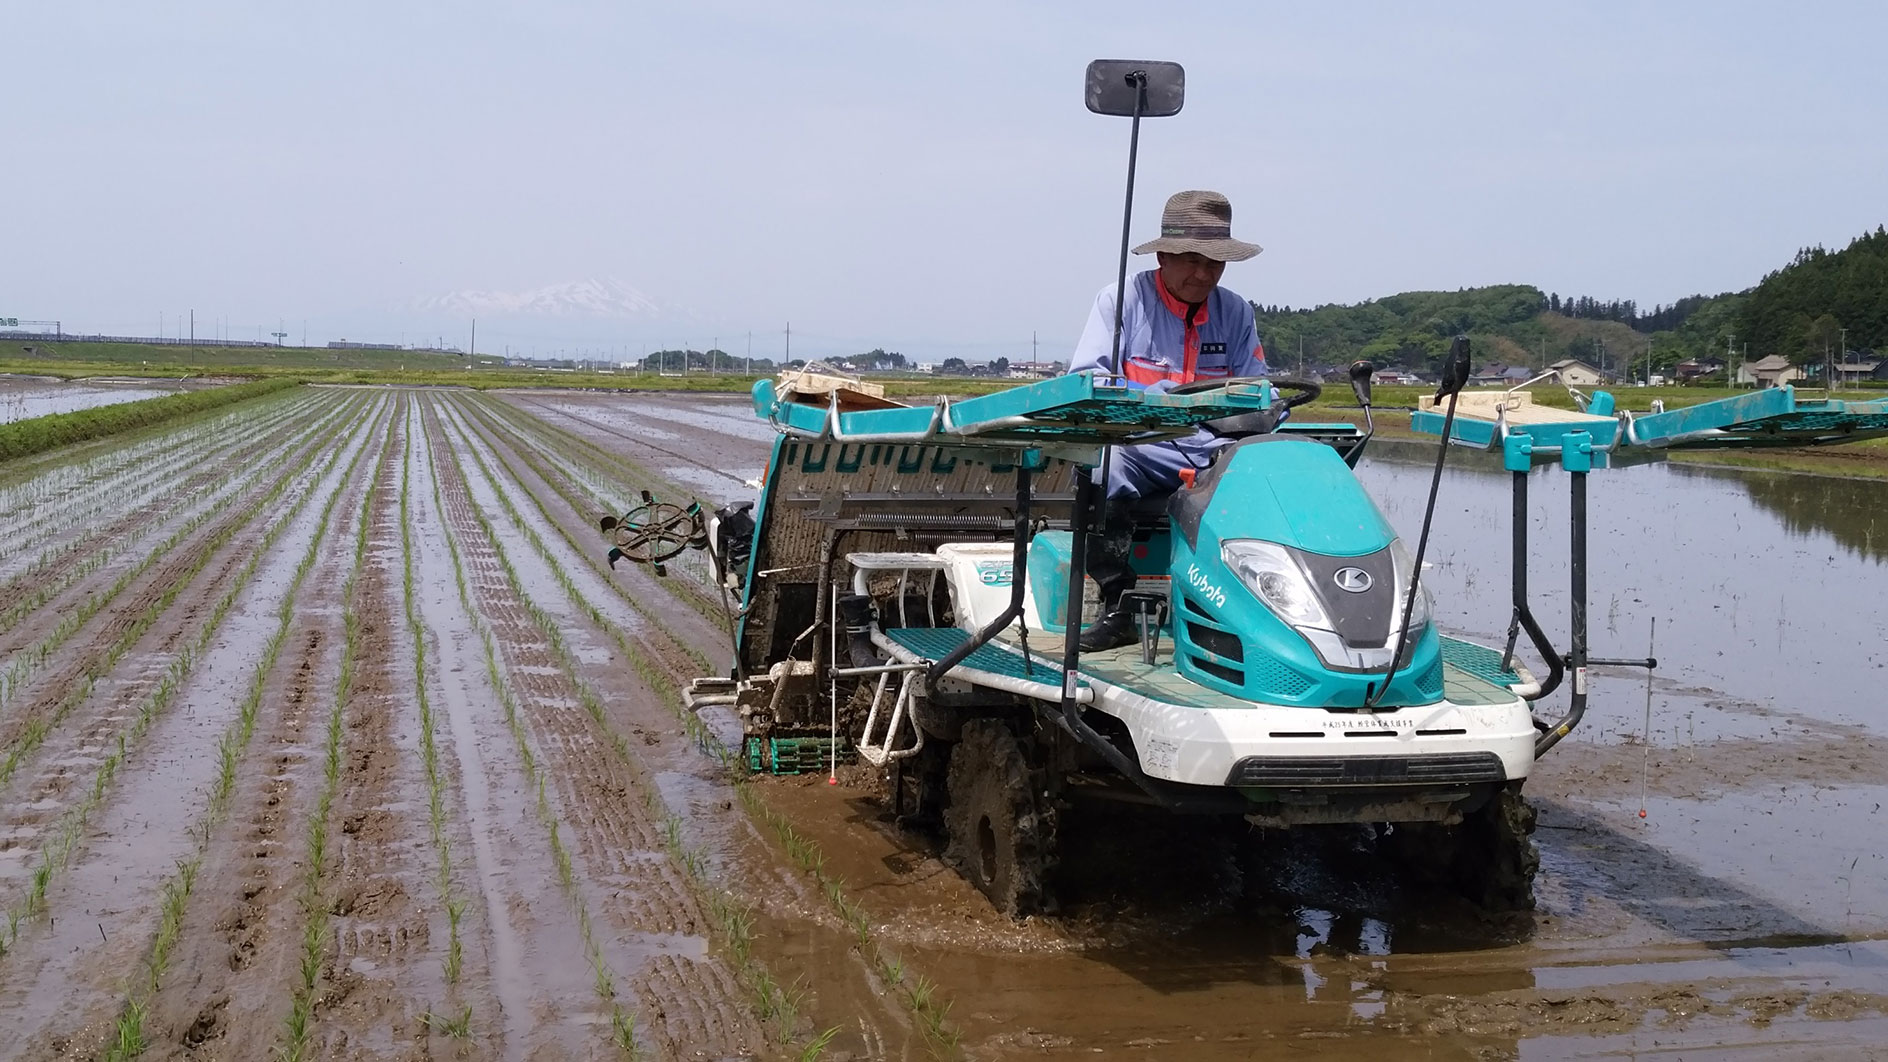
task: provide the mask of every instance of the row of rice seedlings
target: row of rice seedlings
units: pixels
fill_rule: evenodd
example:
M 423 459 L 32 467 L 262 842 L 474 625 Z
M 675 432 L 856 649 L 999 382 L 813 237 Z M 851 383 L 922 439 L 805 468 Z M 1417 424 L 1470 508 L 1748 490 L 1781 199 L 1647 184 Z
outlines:
M 41 552 L 21 570 L 29 575 L 89 541 L 87 537 L 62 534 L 77 525 L 131 512 L 178 487 L 178 478 L 209 461 L 247 449 L 259 439 L 281 434 L 284 423 L 293 423 L 306 410 L 314 407 L 314 399 L 302 398 L 295 409 L 242 410 L 225 414 L 228 420 L 219 433 L 172 431 L 138 446 L 125 446 L 87 462 L 80 474 L 44 478 L 65 481 L 23 511 L 0 513 L 0 522 L 14 530 L 0 547 L 0 566 L 5 566 L 21 555 L 36 548 Z M 153 466 L 168 468 L 168 478 L 150 475 Z
M 50 835 L 54 838 L 43 850 L 31 878 L 27 895 L 8 908 L 7 947 L 15 943 L 21 923 L 45 911 L 45 894 L 54 874 L 67 868 L 72 852 L 120 767 L 158 717 L 175 698 L 199 656 L 208 648 L 240 592 L 246 587 L 269 550 L 314 495 L 309 490 L 273 522 L 260 545 L 211 610 L 198 636 L 174 657 L 150 695 L 143 702 L 130 728 L 117 737 L 115 750 L 98 766 L 92 785 L 80 802 L 63 814 Z M 316 483 L 333 469 L 341 451 L 338 447 L 316 478 Z M 8 948 L 0 947 L 1 956 Z
M 5 542 L 0 542 L 0 569 L 8 572 L 5 586 L 10 587 L 58 562 L 61 558 L 91 543 L 106 522 L 136 512 L 177 485 L 177 476 L 195 471 L 208 462 L 254 444 L 257 438 L 281 430 L 281 422 L 272 418 L 266 421 L 252 416 L 237 424 L 220 440 L 206 436 L 190 441 L 179 439 L 159 453 L 144 454 L 116 451 L 90 462 L 86 475 L 75 477 L 50 497 L 21 512 L 0 514 L 0 521 L 12 531 Z M 170 482 L 149 475 L 150 468 L 161 463 L 173 471 Z M 74 527 L 85 529 L 83 534 L 68 533 Z
M 199 412 L 92 442 L 0 463 L 0 520 L 49 504 L 56 504 L 75 486 L 157 459 L 179 446 L 188 446 L 213 435 L 233 417 L 248 417 L 300 395 L 300 389 L 288 389 L 252 402 L 241 402 Z
M 394 435 L 399 416 L 389 415 L 378 467 L 370 474 L 359 512 L 350 568 L 341 593 L 344 636 L 335 694 L 326 725 L 322 784 L 308 822 L 307 863 L 299 899 L 304 917 L 298 980 L 293 990 L 280 1055 L 287 1062 L 298 1062 L 308 1056 L 317 988 L 329 934 L 330 906 L 323 884 L 328 857 L 328 834 L 333 802 L 338 788 L 345 745 L 343 724 L 358 664 L 361 642 L 358 582 L 366 562 L 368 541 L 384 471 L 391 461 Z
M 563 457 L 567 447 L 582 447 L 616 461 L 620 466 L 634 470 L 631 480 L 621 481 L 624 490 L 632 491 L 637 483 L 647 483 L 658 489 L 684 495 L 690 492 L 642 471 L 639 466 L 601 450 L 585 440 L 494 400 L 484 399 L 474 405 L 495 428 L 501 426 L 513 443 L 513 451 L 574 511 L 584 515 L 604 511 L 620 514 L 626 510 L 591 490 L 587 499 L 575 496 L 565 483 L 581 486 L 571 474 L 553 474 L 535 455 L 556 455 L 561 458 L 560 469 L 569 467 L 569 459 Z M 716 624 L 725 620 L 718 589 L 712 586 L 707 564 L 672 565 L 672 572 L 686 572 L 692 578 L 667 582 L 673 598 Z M 580 548 L 563 527 L 546 514 L 546 518 L 572 546 L 585 555 L 595 570 L 602 571 L 594 556 L 596 550 Z M 609 579 L 621 595 L 642 613 L 648 611 L 613 578 Z M 691 647 L 687 647 L 697 658 L 697 662 L 706 667 L 706 661 Z M 543 503 L 533 495 L 533 502 L 544 512 Z
M 473 602 L 462 557 L 455 537 L 448 529 L 445 535 L 453 565 L 458 596 L 479 635 L 488 678 L 500 701 L 508 730 L 513 736 L 522 770 L 537 796 L 534 810 L 546 830 L 561 886 L 575 913 L 586 957 L 593 970 L 593 984 L 609 1015 L 611 1042 L 624 1057 L 632 1060 L 642 1057 L 641 1046 L 635 1036 L 635 1015 L 618 996 L 613 973 L 596 938 L 585 900 L 575 880 L 571 857 L 562 840 L 559 821 L 548 796 L 547 777 L 524 727 L 518 699 L 505 670 L 500 664 L 496 642 L 489 625 Z M 434 506 L 444 521 L 446 510 L 438 477 L 433 475 Z M 454 455 L 453 462 L 463 483 L 463 470 Z M 435 442 L 430 448 L 436 456 L 440 448 Z
M 639 615 L 649 620 L 658 629 L 663 627 L 661 614 L 653 604 L 628 591 L 598 559 L 600 552 L 595 543 L 579 543 L 562 523 L 554 518 L 543 502 L 534 492 L 523 490 L 545 524 L 553 528 L 570 548 Z M 540 444 L 513 433 L 514 453 L 578 513 L 591 511 L 583 501 L 573 497 L 561 487 L 557 479 L 529 456 Z M 689 584 L 680 584 L 685 588 L 683 593 L 672 595 L 701 614 L 719 623 L 726 618 L 719 605 L 711 612 Z M 708 670 L 713 667 L 700 647 L 679 641 L 671 643 L 701 669 Z
M 0 674 L 0 711 L 4 710 L 17 693 L 50 658 L 93 617 L 207 522 L 228 515 L 225 509 L 208 505 L 188 519 L 152 551 L 118 577 L 106 590 L 89 596 L 82 604 L 66 613 L 53 629 L 34 645 L 15 654 L 5 672 Z M 287 475 L 277 479 L 270 493 L 246 506 L 240 519 L 221 528 L 210 549 L 204 552 L 204 560 L 260 508 L 281 493 L 291 479 L 311 462 L 319 447 L 303 446 L 301 459 Z M 243 492 L 251 491 L 296 457 L 296 447 L 290 446 L 276 454 L 244 480 Z M 0 766 L 0 785 L 9 778 L 18 761 L 18 748 L 10 748 L 7 759 Z M 202 565 L 202 561 L 172 588 L 172 596 Z M 156 617 L 148 608 L 143 618 L 146 625 Z M 104 669 L 94 665 L 93 676 Z
M 166 522 L 163 513 L 151 519 L 139 521 L 128 533 L 113 534 L 103 544 L 85 535 L 70 536 L 38 559 L 6 585 L 22 583 L 32 587 L 0 616 L 0 635 L 10 630 L 50 600 L 112 560 L 138 548 Z M 201 519 L 207 519 L 230 498 L 238 496 L 253 482 L 240 472 L 258 468 L 253 451 L 226 452 L 222 466 L 239 470 L 234 476 L 215 469 L 199 474 L 216 480 L 205 490 L 175 483 L 172 476 L 148 475 L 154 492 L 186 498 Z M 339 408 L 334 415 L 281 429 L 266 449 L 286 453 L 327 429 L 330 421 L 338 419 Z M 58 563 L 68 552 L 90 549 L 79 563 Z M 4 676 L 0 676 L 0 704 L 6 700 Z M 99 535 L 109 534 L 110 528 L 100 528 Z M 56 565 L 56 572 L 42 570 Z M 286 441 L 279 437 L 294 432 Z
M 765 1024 L 775 1025 L 784 1043 L 790 1041 L 797 1031 L 808 991 L 803 985 L 781 986 L 752 952 L 751 932 L 754 920 L 750 907 L 711 879 L 705 854 L 682 844 L 682 821 L 665 805 L 652 785 L 638 787 L 645 807 L 665 824 L 665 843 L 672 861 L 680 868 L 703 903 L 715 931 L 733 961 L 738 978 L 752 991 L 755 1011 Z M 586 709 L 618 754 L 640 774 L 646 774 L 628 742 L 610 722 L 594 689 L 577 675 L 577 664 L 555 619 L 528 597 L 491 523 L 468 492 L 468 506 L 493 545 L 509 584 L 543 634 Z M 619 627 L 582 594 L 533 529 L 521 517 L 469 438 L 467 448 L 512 520 L 543 559 L 571 603 L 613 638 L 638 672 L 656 679 L 652 686 L 658 696 L 673 701 L 678 692 L 665 672 L 650 666 L 645 654 L 632 646 Z M 684 713 L 699 741 L 714 740 L 698 719 Z M 837 1031 L 831 1030 L 814 1038 L 823 1047 Z
M 435 735 L 437 729 L 428 691 L 425 630 L 416 601 L 410 509 L 412 454 L 420 434 L 412 428 L 418 416 L 417 403 L 407 404 L 408 442 L 403 457 L 400 503 L 403 568 L 403 592 L 406 621 L 414 646 L 414 686 L 420 714 L 422 759 L 428 783 L 430 831 L 438 861 L 435 885 L 447 913 L 449 934 L 444 970 L 448 984 L 458 984 L 463 958 L 461 923 L 466 904 L 455 892 L 449 839 L 446 832 L 445 781 L 439 764 Z
M 0 584 L 0 592 L 24 589 L 24 594 L 0 616 L 0 633 L 7 631 L 46 602 L 110 560 L 136 548 L 165 523 L 166 513 L 160 512 L 134 522 L 128 531 L 115 529 L 119 517 L 138 511 L 160 496 L 202 510 L 212 509 L 240 488 L 243 479 L 226 471 L 250 469 L 257 463 L 259 453 L 292 448 L 302 440 L 323 430 L 327 419 L 285 410 L 294 419 L 257 425 L 254 432 L 260 441 L 243 436 L 222 447 L 205 447 L 185 461 L 168 461 L 167 473 L 154 473 L 148 460 L 136 470 L 138 489 L 128 493 L 117 483 L 93 487 L 88 506 L 45 516 L 47 535 L 55 540 Z M 182 473 L 214 463 L 214 467 L 195 472 L 193 477 L 180 483 Z M 85 555 L 77 564 L 69 561 L 77 552 Z M 81 525 L 88 525 L 82 533 L 70 533 Z M 10 539 L 20 542 L 24 532 Z
M 9 780 L 29 753 L 35 750 L 78 704 L 86 702 L 97 682 L 109 674 L 123 656 L 153 627 L 191 582 L 238 532 L 246 527 L 308 469 L 321 448 L 309 447 L 294 468 L 280 477 L 271 488 L 230 519 L 205 542 L 194 561 L 174 577 L 164 592 L 133 620 L 112 644 L 87 667 L 83 681 L 74 686 L 52 711 L 32 719 L 10 745 L 4 760 L 0 762 L 0 786 Z
M 225 818 L 237 778 L 238 765 L 252 740 L 265 688 L 292 626 L 297 594 L 317 560 L 334 512 L 369 445 L 358 446 L 324 505 L 308 545 L 277 608 L 277 624 L 254 670 L 237 718 L 228 726 L 218 744 L 219 769 L 204 811 L 192 834 L 198 838 L 196 852 L 165 885 L 158 930 L 142 976 L 129 985 L 116 1027 L 117 1035 L 106 1056 L 110 1062 L 121 1062 L 138 1057 L 147 1045 L 142 1025 L 148 1013 L 148 1001 L 161 987 L 199 866 L 215 830 Z M 231 602 L 274 543 L 267 538 L 237 580 L 237 585 L 227 596 Z M 310 491 L 270 534 L 280 536 L 312 495 Z M 334 447 L 326 469 L 331 469 L 349 445 Z M 371 439 L 371 425 L 364 435 Z
M 696 716 L 681 709 L 677 685 L 592 604 L 581 595 L 514 509 L 510 515 L 544 556 L 568 595 L 612 638 L 642 676 L 665 697 L 687 733 L 722 764 L 744 810 L 764 824 L 800 869 L 807 873 L 835 913 L 853 934 L 862 956 L 907 1005 L 929 1037 L 940 1047 L 954 1050 L 960 1034 L 948 1021 L 950 1003 L 940 997 L 934 984 L 921 976 L 909 978 L 904 963 L 875 937 L 868 915 L 848 894 L 844 882 L 826 871 L 824 854 L 816 842 L 797 832 L 786 818 L 763 801 L 749 781 L 746 765 Z M 724 917 L 738 925 L 738 914 L 724 912 L 719 916 L 711 902 L 710 917 Z

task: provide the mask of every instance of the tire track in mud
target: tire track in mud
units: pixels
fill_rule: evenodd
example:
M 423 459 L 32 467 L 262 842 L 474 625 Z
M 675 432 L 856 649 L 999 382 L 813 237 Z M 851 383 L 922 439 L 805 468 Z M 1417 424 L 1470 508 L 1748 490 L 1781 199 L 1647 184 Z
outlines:
M 557 804 L 577 829 L 577 853 L 583 862 L 579 883 L 588 900 L 627 941 L 614 950 L 628 959 L 653 1039 L 669 1051 L 740 1051 L 763 1042 L 762 1032 L 737 1001 L 692 991 L 676 993 L 673 982 L 646 976 L 650 959 L 665 952 L 678 961 L 722 970 L 701 975 L 701 985 L 734 986 L 733 976 L 705 948 L 706 917 L 683 871 L 670 858 L 661 804 L 650 779 L 635 763 L 622 736 L 609 728 L 596 695 L 578 674 L 572 649 L 559 631 L 581 632 L 581 623 L 518 594 L 521 586 L 549 582 L 522 551 L 508 559 L 494 537 L 505 517 L 486 513 L 498 509 L 498 486 L 483 469 L 476 479 L 455 450 L 448 474 L 447 506 L 462 544 L 484 532 L 490 549 L 467 549 L 468 569 L 479 586 L 511 586 L 514 597 L 489 602 L 487 618 L 498 633 L 508 666 L 524 701 L 529 726 L 557 781 Z M 450 415 L 439 418 L 441 437 L 450 440 L 449 423 L 463 445 L 473 447 L 463 423 Z M 626 674 L 613 686 L 647 696 Z M 595 654 L 595 646 L 578 645 L 573 652 Z M 700 1040 L 706 1028 L 715 1039 Z
M 323 414 L 318 403 L 280 421 L 259 425 L 254 441 L 206 453 L 198 463 L 209 467 L 193 472 L 182 484 L 171 484 L 165 476 L 145 475 L 151 494 L 129 506 L 99 504 L 98 509 L 123 513 L 115 521 L 75 536 L 44 551 L 14 579 L 0 588 L 0 637 L 37 613 L 58 614 L 61 599 L 80 602 L 106 580 L 118 559 L 136 560 L 140 546 L 156 537 L 160 542 L 176 525 L 225 501 L 251 476 L 272 464 L 271 456 L 327 429 L 342 413 L 335 409 Z
M 170 925 L 172 947 L 178 930 L 169 921 L 175 901 L 185 900 L 234 776 L 244 721 L 250 719 L 267 680 L 242 636 L 256 630 L 264 613 L 280 629 L 349 475 L 371 436 L 359 430 L 333 449 L 323 470 L 250 550 L 250 559 L 212 613 L 212 622 L 193 648 L 200 665 L 187 678 L 182 710 L 162 720 L 144 753 L 133 747 L 125 778 L 91 832 L 66 884 L 54 893 L 42 935 L 23 944 L 24 969 L 0 968 L 0 997 L 22 1021 L 21 1048 L 31 1048 L 31 1057 L 90 1056 L 106 1039 L 124 998 L 126 973 L 150 961 L 153 978 L 162 970 L 151 951 L 154 928 L 162 951 L 165 925 Z M 292 578 L 295 553 L 276 554 L 273 547 L 284 540 L 308 543 Z M 189 813 L 212 774 L 210 805 L 199 816 Z M 309 503 L 325 493 L 327 500 L 316 515 Z M 240 706 L 229 700 L 247 686 L 249 693 Z M 335 471 L 350 450 L 354 455 L 342 471 Z M 24 1036 L 29 1020 L 42 1032 Z M 246 670 L 253 674 L 246 684 L 236 678 Z
M 741 895 L 762 897 L 771 908 L 785 900 L 802 920 L 808 914 L 825 927 L 830 943 L 825 954 L 810 958 L 803 945 L 788 953 L 769 951 L 768 961 L 797 969 L 796 983 L 819 982 L 821 991 L 834 997 L 827 1004 L 828 1015 L 856 1028 L 867 1053 L 882 1054 L 887 1029 L 900 1039 L 910 1034 L 909 1018 L 901 1008 L 885 1006 L 886 989 L 864 965 L 846 957 L 858 939 L 856 926 L 842 926 L 823 913 L 824 902 L 778 864 L 777 857 L 728 797 L 738 796 L 747 812 L 759 814 L 747 790 L 729 785 L 728 762 L 704 762 L 696 742 L 715 743 L 711 736 L 678 725 L 679 703 L 665 710 L 659 700 L 646 697 L 613 697 L 611 714 L 644 740 L 636 758 L 646 761 L 652 752 L 660 758 L 677 795 L 667 803 L 683 810 L 670 826 L 714 837 L 721 867 L 738 872 Z M 519 471 L 518 462 L 531 466 L 525 446 L 494 450 L 501 428 L 483 420 L 477 443 L 467 440 L 470 452 L 506 474 L 486 477 L 501 489 L 500 498 L 523 493 L 535 515 L 527 517 L 514 502 L 505 501 L 506 511 L 546 563 L 552 564 L 576 611 L 612 639 L 647 681 L 658 685 L 665 700 L 676 700 L 675 677 L 699 673 L 698 654 L 674 647 L 673 622 L 661 625 L 645 616 L 648 609 L 614 582 L 591 553 L 583 550 L 537 496 L 544 488 L 540 477 Z M 762 966 L 749 977 L 765 1014 L 776 983 Z M 702 644 L 725 643 L 725 636 L 708 628 Z M 684 606 L 677 620 L 699 622 L 700 616 Z M 698 873 L 697 886 L 714 891 L 721 888 Z M 553 528 L 550 545 L 533 527 Z M 587 516 L 566 512 L 562 518 L 586 524 Z M 582 620 L 568 616 L 564 626 L 574 629 Z M 797 1009 L 805 999 L 787 1000 L 788 1009 Z M 804 989 L 781 995 L 804 997 Z
M 179 668 L 188 669 L 193 653 L 201 650 L 202 624 L 220 622 L 222 589 L 254 554 L 240 547 L 227 548 L 246 527 L 258 534 L 278 517 L 267 514 L 271 502 L 285 497 L 305 498 L 321 475 L 311 467 L 322 450 L 322 439 L 310 441 L 294 465 L 264 491 L 259 483 L 244 507 L 208 524 L 177 553 L 154 565 L 151 579 L 141 584 L 129 603 L 108 616 L 75 651 L 87 654 L 64 668 L 71 684 L 55 702 L 56 687 L 43 697 L 44 713 L 26 719 L 0 768 L 10 782 L 19 767 L 30 766 L 34 771 L 1 789 L 6 795 L 7 825 L 0 851 L 12 866 L 0 869 L 0 881 L 14 882 L 37 854 L 43 867 L 48 823 L 87 808 L 85 803 L 72 808 L 89 766 L 112 763 L 125 752 L 125 737 L 144 725 L 136 706 L 152 697 L 172 698 Z M 97 800 L 107 779 L 96 780 L 89 800 Z M 33 886 L 43 893 L 42 870 L 35 870 Z

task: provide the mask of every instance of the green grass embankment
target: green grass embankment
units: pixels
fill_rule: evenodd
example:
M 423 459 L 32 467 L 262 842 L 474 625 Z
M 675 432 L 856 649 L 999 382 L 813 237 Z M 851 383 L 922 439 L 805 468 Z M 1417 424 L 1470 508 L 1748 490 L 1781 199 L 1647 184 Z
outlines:
M 155 425 L 301 385 L 298 379 L 276 378 L 170 395 L 27 419 L 0 426 L 0 461 L 21 458 L 65 446 Z

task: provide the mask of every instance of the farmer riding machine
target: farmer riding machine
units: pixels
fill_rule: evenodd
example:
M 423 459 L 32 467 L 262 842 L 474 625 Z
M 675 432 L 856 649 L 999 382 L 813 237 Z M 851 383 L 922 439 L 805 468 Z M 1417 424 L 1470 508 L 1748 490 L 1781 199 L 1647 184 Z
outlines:
M 905 406 L 832 382 L 758 382 L 753 409 L 778 432 L 758 497 L 701 520 L 693 510 L 653 507 L 605 522 L 622 555 L 661 562 L 691 544 L 705 547 L 731 602 L 734 657 L 729 673 L 694 680 L 683 696 L 693 712 L 718 707 L 739 716 L 748 766 L 767 772 L 829 771 L 851 753 L 884 770 L 897 813 L 943 825 L 946 858 L 1001 910 L 1018 915 L 1052 908 L 1058 822 L 1069 808 L 1137 805 L 1285 829 L 1368 823 L 1381 851 L 1398 851 L 1492 910 L 1532 906 L 1534 816 L 1521 792 L 1534 764 L 1582 719 L 1590 664 L 1653 666 L 1654 661 L 1591 659 L 1586 644 L 1586 478 L 1619 448 L 1822 442 L 1888 431 L 1888 404 L 1797 403 L 1787 389 L 1634 420 L 1596 393 L 1581 412 L 1536 407 L 1520 392 L 1455 394 L 1413 415 L 1416 429 L 1499 453 L 1513 480 L 1512 621 L 1505 645 L 1489 648 L 1439 632 L 1421 576 L 1428 521 L 1412 551 L 1366 493 L 1353 471 L 1371 436 L 1369 365 L 1356 366 L 1351 381 L 1366 425 L 1298 423 L 1289 411 L 1319 394 L 1315 382 L 1213 379 L 1154 394 L 1103 372 L 1068 375 L 969 399 Z M 1138 643 L 1079 654 L 1075 643 L 1094 589 L 1084 576 L 1086 540 L 1106 519 L 1093 474 L 1112 446 L 1181 439 L 1205 428 L 1229 440 L 1212 463 L 1162 505 L 1134 510 Z M 1556 648 L 1528 606 L 1528 473 L 1550 461 L 1563 464 L 1570 490 L 1568 648 Z M 1089 68 L 1091 109 L 1140 117 L 1178 111 L 1180 73 L 1172 64 L 1099 62 Z M 1545 672 L 1537 679 L 1517 656 L 1523 636 Z M 1446 370 L 1466 377 L 1467 341 L 1460 339 Z M 1565 705 L 1547 712 L 1543 699 L 1565 687 Z

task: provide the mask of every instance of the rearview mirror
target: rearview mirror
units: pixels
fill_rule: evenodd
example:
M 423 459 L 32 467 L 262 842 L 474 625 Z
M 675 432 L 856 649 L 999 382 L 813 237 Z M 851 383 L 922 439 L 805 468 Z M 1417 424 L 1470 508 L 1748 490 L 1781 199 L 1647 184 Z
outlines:
M 1133 118 L 1143 90 L 1145 95 L 1138 112 L 1140 117 L 1166 117 L 1179 113 L 1184 102 L 1185 76 L 1181 64 L 1165 61 L 1097 59 L 1087 65 L 1085 95 L 1087 108 L 1093 113 Z
M 1353 363 L 1349 370 L 1349 378 L 1353 392 L 1361 406 L 1368 408 L 1371 404 L 1371 379 L 1375 369 L 1370 361 L 1360 360 Z

